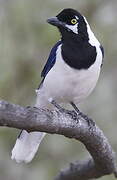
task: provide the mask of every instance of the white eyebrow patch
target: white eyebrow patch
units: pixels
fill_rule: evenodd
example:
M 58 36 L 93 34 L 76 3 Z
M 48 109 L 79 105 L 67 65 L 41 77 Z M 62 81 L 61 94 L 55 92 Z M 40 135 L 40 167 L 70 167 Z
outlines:
M 78 20 L 79 19 L 78 16 L 76 16 L 74 17 Z
M 78 34 L 78 23 L 74 25 L 65 25 L 68 29 L 72 30 L 74 33 Z

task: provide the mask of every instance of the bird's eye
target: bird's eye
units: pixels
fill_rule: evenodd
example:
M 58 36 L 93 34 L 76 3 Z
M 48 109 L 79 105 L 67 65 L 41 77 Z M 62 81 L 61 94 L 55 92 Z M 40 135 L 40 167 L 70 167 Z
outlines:
M 75 18 L 71 20 L 71 24 L 75 25 L 77 22 L 77 18 L 76 20 Z

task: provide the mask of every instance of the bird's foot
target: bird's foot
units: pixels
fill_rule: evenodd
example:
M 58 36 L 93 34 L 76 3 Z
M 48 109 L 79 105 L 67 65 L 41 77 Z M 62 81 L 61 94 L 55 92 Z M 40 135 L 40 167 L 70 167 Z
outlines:
M 58 109 L 61 113 L 65 112 L 65 109 L 63 108 L 53 100 L 49 100 L 52 105 L 55 105 L 53 106 L 57 108 L 55 109 Z
M 27 109 L 30 109 L 32 107 L 30 106 L 26 106 Z
M 53 104 L 55 108 L 56 106 L 56 109 L 60 111 L 61 113 L 65 113 L 71 116 L 72 116 L 72 117 L 74 120 L 77 115 L 75 111 L 71 111 L 66 109 L 62 107 L 53 100 L 51 102 L 52 106 Z
M 90 118 L 88 118 L 88 116 L 81 112 L 76 105 L 72 102 L 70 102 L 70 103 L 75 110 L 78 114 L 79 115 L 85 119 L 83 120 L 86 120 L 88 124 L 88 126 L 93 127 L 91 126 L 95 126 L 95 122 Z
M 32 109 L 30 108 L 37 110 L 38 110 L 38 107 L 32 106 L 34 107 L 28 106 L 25 107 L 28 109 Z
M 95 126 L 95 122 L 90 118 L 86 115 L 80 111 L 79 115 L 82 117 L 83 117 L 83 119 L 87 122 L 89 127 Z

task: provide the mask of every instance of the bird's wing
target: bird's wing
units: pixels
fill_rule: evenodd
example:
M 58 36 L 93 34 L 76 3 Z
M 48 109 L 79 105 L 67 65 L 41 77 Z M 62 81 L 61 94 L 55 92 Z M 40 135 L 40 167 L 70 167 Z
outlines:
M 56 60 L 56 51 L 58 47 L 61 43 L 61 41 L 58 41 L 51 50 L 49 57 L 41 73 L 41 77 L 45 78 L 47 74 L 53 66 L 55 64 Z
M 41 77 L 43 77 L 43 78 L 38 88 L 39 89 L 43 82 L 47 74 L 51 69 L 54 65 L 56 61 L 56 52 L 58 47 L 61 43 L 61 41 L 58 41 L 51 50 L 49 57 L 41 73 Z

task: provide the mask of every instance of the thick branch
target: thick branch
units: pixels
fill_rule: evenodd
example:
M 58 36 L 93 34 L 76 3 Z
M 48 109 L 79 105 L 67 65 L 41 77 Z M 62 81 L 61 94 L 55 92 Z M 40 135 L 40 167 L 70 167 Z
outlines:
M 91 155 L 93 157 L 87 161 L 81 162 L 72 163 L 69 168 L 65 169 L 59 173 L 59 175 L 54 179 L 57 180 L 86 180 L 100 177 L 104 175 L 114 173 L 116 176 L 116 170 L 115 159 L 113 151 L 107 139 L 99 128 L 88 117 L 81 113 L 77 114 L 73 111 L 69 111 L 64 109 L 58 110 L 52 112 L 48 110 L 29 108 L 22 107 L 18 105 L 11 104 L 5 101 L 0 101 L 0 126 L 6 126 L 21 129 L 25 129 L 28 131 L 40 131 L 55 134 L 53 133 L 60 134 L 61 134 L 69 138 L 74 138 L 77 140 L 81 141 L 85 146 Z

